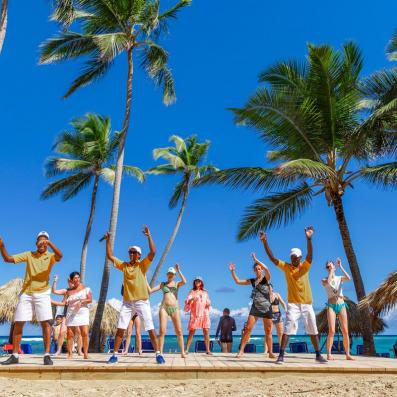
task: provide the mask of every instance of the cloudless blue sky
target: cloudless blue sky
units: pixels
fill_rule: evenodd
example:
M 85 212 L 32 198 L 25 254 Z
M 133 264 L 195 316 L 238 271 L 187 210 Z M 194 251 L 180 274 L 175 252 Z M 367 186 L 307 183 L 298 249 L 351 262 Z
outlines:
M 259 0 L 193 0 L 192 6 L 183 10 L 164 43 L 170 54 L 170 64 L 174 74 L 178 99 L 176 104 L 167 107 L 162 104 L 160 91 L 155 89 L 149 79 L 136 67 L 131 125 L 126 148 L 126 163 L 146 169 L 154 165 L 151 149 L 168 145 L 168 137 L 173 134 L 185 136 L 195 133 L 202 140 L 208 139 L 212 142 L 207 160 L 220 168 L 243 166 L 264 166 L 267 147 L 260 142 L 253 130 L 234 126 L 232 115 L 226 108 L 242 106 L 258 85 L 257 78 L 259 72 L 276 61 L 291 58 L 302 60 L 306 55 L 306 43 L 329 43 L 337 47 L 349 40 L 357 42 L 365 55 L 364 75 L 392 65 L 385 59 L 385 47 L 396 26 L 397 3 L 393 2 L 346 1 L 320 2 L 314 0 L 274 2 Z M 42 201 L 38 198 L 47 181 L 43 172 L 43 164 L 58 134 L 65 129 L 72 118 L 93 112 L 110 116 L 114 130 L 120 129 L 123 115 L 126 60 L 121 56 L 105 79 L 78 91 L 65 101 L 62 97 L 82 63 L 72 62 L 51 66 L 38 66 L 39 44 L 56 32 L 57 25 L 49 21 L 50 1 L 10 2 L 9 25 L 6 40 L 0 59 L 0 112 L 2 193 L 0 197 L 1 219 L 0 232 L 10 253 L 33 249 L 36 232 L 48 229 L 52 240 L 63 250 L 64 258 L 54 271 L 65 285 L 68 272 L 79 269 L 80 251 L 88 213 L 90 188 L 65 204 L 60 198 Z M 247 306 L 251 288 L 234 286 L 227 266 L 230 261 L 236 262 L 239 277 L 251 277 L 251 252 L 255 251 L 259 258 L 269 263 L 258 240 L 236 243 L 237 226 L 244 208 L 257 197 L 250 192 L 232 191 L 220 186 L 207 186 L 192 191 L 178 237 L 164 267 L 179 262 L 190 283 L 179 294 L 183 300 L 195 274 L 203 276 L 215 308 L 222 309 L 225 305 L 235 309 Z M 358 183 L 345 197 L 346 214 L 367 291 L 373 290 L 395 267 L 396 193 L 383 191 Z M 140 244 L 146 251 L 146 241 L 140 230 L 143 224 L 149 224 L 160 256 L 174 225 L 177 210 L 168 210 L 168 203 L 176 178 L 150 177 L 143 186 L 129 178 L 124 178 L 115 254 L 126 259 L 128 244 Z M 322 308 L 326 298 L 319 279 L 324 275 L 324 263 L 327 258 L 345 257 L 333 211 L 327 207 L 323 197 L 318 197 L 304 216 L 288 226 L 269 232 L 270 243 L 276 255 L 286 259 L 291 246 L 300 246 L 305 250 L 304 227 L 309 224 L 315 225 L 314 260 L 311 277 L 315 308 Z M 97 299 L 104 261 L 104 245 L 97 240 L 107 230 L 111 201 L 111 187 L 102 183 L 99 193 L 97 211 L 89 248 L 86 280 Z M 24 266 L 1 263 L 0 284 L 24 274 Z M 108 298 L 120 298 L 121 273 L 112 269 Z M 283 274 L 270 264 L 274 287 L 285 296 L 286 288 Z M 353 283 L 344 289 L 350 297 L 355 298 Z M 151 297 L 154 304 L 162 298 L 159 294 Z M 231 287 L 233 292 L 220 292 Z

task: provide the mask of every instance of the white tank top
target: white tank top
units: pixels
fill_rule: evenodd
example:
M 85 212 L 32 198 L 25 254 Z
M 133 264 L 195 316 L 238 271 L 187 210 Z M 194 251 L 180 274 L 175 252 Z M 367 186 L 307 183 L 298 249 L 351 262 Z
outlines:
M 334 277 L 329 284 L 328 281 L 325 286 L 328 298 L 330 298 L 343 297 L 342 282 L 342 276 L 334 276 Z

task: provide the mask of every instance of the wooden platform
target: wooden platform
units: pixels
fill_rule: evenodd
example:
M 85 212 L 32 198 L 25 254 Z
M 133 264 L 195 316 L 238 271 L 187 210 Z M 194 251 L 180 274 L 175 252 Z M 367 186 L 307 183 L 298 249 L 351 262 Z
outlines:
M 322 375 L 339 373 L 352 375 L 357 374 L 382 374 L 397 375 L 397 359 L 360 357 L 356 357 L 356 361 L 346 361 L 344 356 L 336 356 L 336 360 L 325 364 L 316 364 L 313 354 L 287 354 L 283 365 L 277 365 L 263 354 L 247 354 L 239 360 L 232 354 L 216 353 L 212 356 L 190 353 L 187 359 L 183 359 L 177 354 L 165 354 L 166 365 L 157 365 L 153 354 L 123 356 L 119 356 L 119 364 L 107 365 L 108 354 L 91 354 L 89 361 L 76 357 L 68 361 L 65 356 L 53 358 L 54 366 L 44 366 L 42 356 L 34 355 L 20 356 L 20 364 L 11 366 L 0 366 L 0 377 L 28 379 L 88 380 L 93 379 L 199 379 L 214 379 L 256 377 L 274 377 L 289 373 L 295 373 L 311 375 Z

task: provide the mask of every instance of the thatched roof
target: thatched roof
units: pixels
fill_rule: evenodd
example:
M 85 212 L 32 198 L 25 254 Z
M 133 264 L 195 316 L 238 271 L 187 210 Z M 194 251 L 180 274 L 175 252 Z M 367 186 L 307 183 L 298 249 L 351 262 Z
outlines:
M 374 314 L 378 315 L 382 313 L 385 314 L 396 306 L 397 302 L 397 272 L 392 272 L 386 280 L 382 282 L 380 286 L 375 290 L 369 294 L 368 294 L 366 298 L 360 302 L 360 306 L 363 305 L 368 305 Z
M 119 317 L 119 312 L 113 307 L 108 303 L 106 303 L 102 320 L 101 325 L 101 334 L 107 336 L 114 335 L 116 331 Z M 97 305 L 95 302 L 90 309 L 90 328 L 92 326 L 95 316 Z
M 4 285 L 0 286 L 0 324 L 8 323 L 12 323 L 18 300 L 18 296 L 22 288 L 23 283 L 22 279 L 16 278 L 18 279 L 13 279 Z
M 344 299 L 348 307 L 347 311 L 349 323 L 349 332 L 354 335 L 362 335 L 362 330 L 361 325 L 364 321 L 368 321 L 368 318 L 362 318 L 361 313 L 357 304 L 345 296 Z M 318 329 L 320 334 L 328 334 L 327 308 L 324 308 L 321 312 L 316 315 Z M 376 316 L 372 321 L 372 327 L 375 334 L 382 332 L 387 326 L 384 322 L 380 317 Z

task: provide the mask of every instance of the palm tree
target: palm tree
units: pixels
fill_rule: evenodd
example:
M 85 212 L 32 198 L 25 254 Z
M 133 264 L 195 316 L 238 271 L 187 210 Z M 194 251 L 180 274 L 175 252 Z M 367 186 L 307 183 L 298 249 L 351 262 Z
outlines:
M 291 61 L 278 63 L 261 73 L 259 79 L 265 85 L 259 88 L 244 107 L 232 109 L 236 117 L 236 122 L 251 127 L 257 131 L 261 139 L 276 150 L 268 152 L 268 160 L 275 165 L 269 168 L 257 167 L 238 168 L 223 170 L 202 178 L 201 183 L 219 183 L 234 187 L 267 192 L 264 197 L 258 199 L 247 208 L 239 228 L 238 239 L 243 240 L 256 235 L 258 231 L 288 224 L 309 208 L 313 198 L 323 196 L 330 207 L 334 210 L 340 233 L 353 278 L 358 301 L 366 296 L 360 269 L 352 243 L 343 205 L 343 196 L 352 187 L 352 183 L 362 178 L 372 181 L 385 179 L 387 172 L 387 164 L 368 166 L 368 162 L 377 154 L 376 147 L 378 141 L 382 139 L 385 127 L 395 116 L 395 107 L 373 102 L 371 112 L 363 111 L 364 106 L 368 108 L 368 97 L 363 95 L 365 91 L 374 93 L 371 79 L 361 81 L 359 77 L 363 60 L 359 50 L 352 42 L 343 45 L 343 51 L 337 51 L 326 45 L 318 46 L 308 45 L 308 57 L 306 62 Z M 375 350 L 370 322 L 365 322 L 363 333 L 366 354 L 374 354 Z M 364 307 L 363 318 L 371 318 Z
M 210 142 L 198 143 L 196 135 L 191 136 L 185 139 L 175 135 L 170 137 L 170 141 L 174 142 L 174 146 L 154 149 L 153 156 L 155 160 L 161 158 L 167 162 L 149 170 L 148 173 L 158 175 L 180 175 L 181 179 L 177 184 L 171 197 L 169 204 L 170 209 L 175 208 L 178 203 L 181 203 L 175 226 L 158 263 L 156 267 L 150 283 L 152 288 L 157 280 L 161 268 L 173 244 L 179 229 L 186 206 L 187 200 L 192 184 L 200 178 L 218 170 L 213 165 L 202 165 L 203 160 L 207 153 L 209 148 Z
M 58 155 L 47 160 L 45 168 L 47 177 L 63 176 L 47 186 L 42 193 L 41 198 L 46 199 L 62 193 L 62 199 L 66 201 L 72 198 L 93 182 L 89 215 L 82 248 L 80 266 L 80 274 L 83 283 L 85 278 L 86 264 L 88 245 L 95 212 L 96 200 L 100 178 L 112 184 L 114 184 L 115 168 L 112 164 L 120 139 L 120 133 L 111 134 L 111 123 L 109 118 L 93 114 L 88 114 L 84 117 L 75 119 L 71 123 L 74 131 L 61 133 L 54 147 Z M 124 172 L 137 178 L 140 182 L 144 182 L 144 173 L 138 168 L 124 165 Z
M 0 53 L 1 53 L 5 38 L 6 34 L 7 25 L 8 19 L 8 0 L 2 0 L 1 2 L 0 17 Z
M 170 19 L 175 19 L 180 10 L 191 3 L 191 0 L 180 0 L 172 7 L 164 11 L 160 10 L 160 0 L 64 0 L 59 3 L 67 6 L 56 8 L 53 18 L 63 24 L 66 30 L 59 32 L 56 37 L 48 40 L 41 47 L 40 63 L 44 64 L 85 57 L 86 61 L 84 70 L 74 81 L 65 95 L 66 98 L 79 88 L 87 85 L 105 75 L 114 63 L 116 58 L 122 54 L 126 55 L 127 71 L 126 86 L 125 111 L 118 149 L 113 198 L 109 229 L 112 247 L 114 244 L 118 215 L 125 144 L 129 127 L 133 86 L 134 64 L 135 57 L 140 57 L 140 64 L 155 84 L 162 87 L 164 104 L 170 104 L 175 101 L 174 83 L 168 64 L 168 54 L 158 41 L 168 32 Z M 98 306 L 90 340 L 91 350 L 100 351 L 100 325 L 106 301 L 111 263 L 105 259 Z M 71 31 L 70 27 L 78 27 L 80 31 Z

